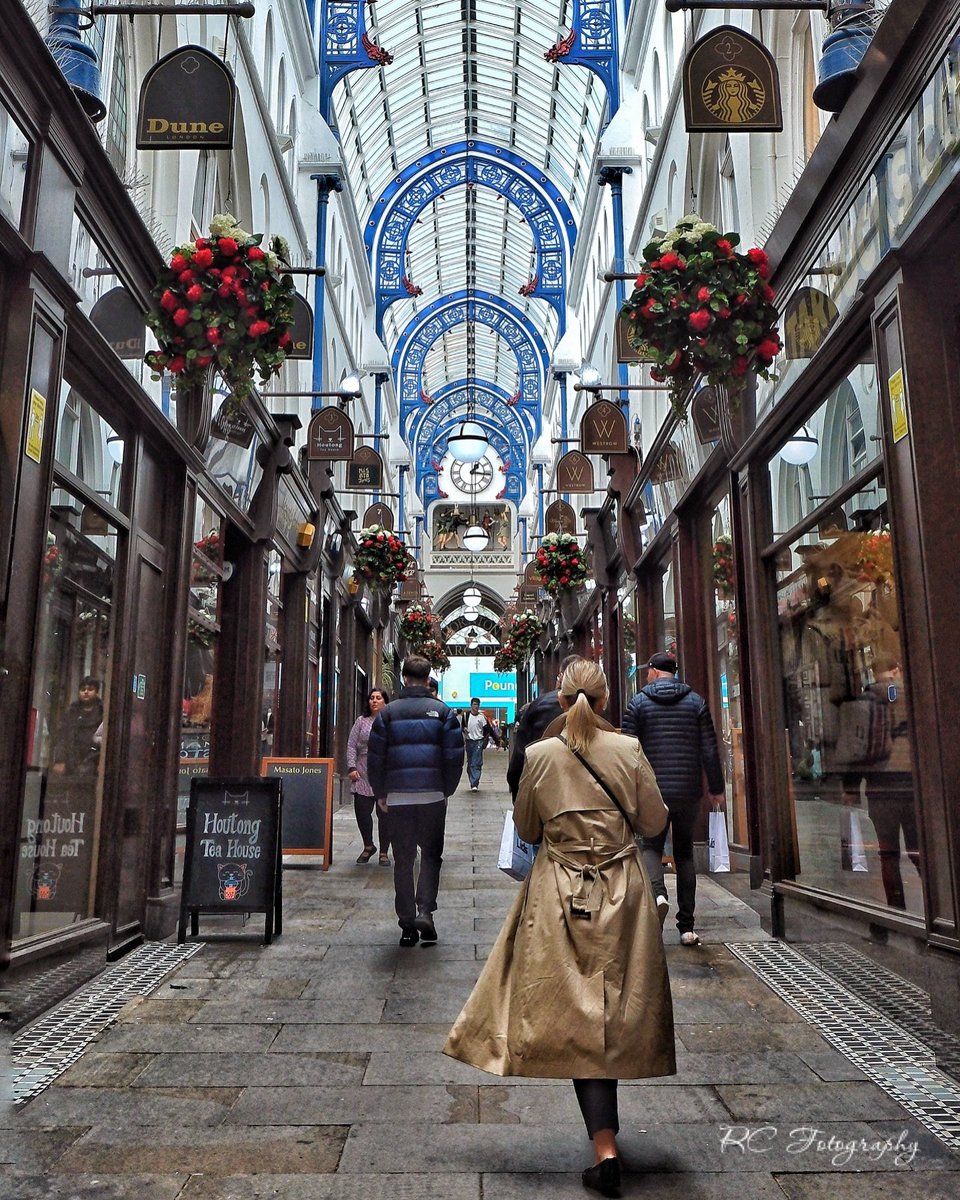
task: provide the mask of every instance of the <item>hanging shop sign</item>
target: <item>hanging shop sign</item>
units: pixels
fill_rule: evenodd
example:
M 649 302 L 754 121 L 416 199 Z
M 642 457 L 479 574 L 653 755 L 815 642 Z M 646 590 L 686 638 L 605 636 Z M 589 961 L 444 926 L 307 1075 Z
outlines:
M 145 340 L 146 327 L 144 315 L 125 288 L 119 285 L 102 295 L 90 312 L 90 320 L 121 359 L 142 360 L 146 351 Z
M 627 453 L 628 437 L 626 421 L 620 406 L 607 400 L 598 400 L 584 412 L 580 425 L 580 437 L 582 453 L 603 455 Z
M 237 88 L 229 66 L 210 51 L 195 45 L 187 45 L 176 49 L 161 59 L 147 73 L 141 86 L 137 131 L 137 149 L 220 149 L 233 147 Z
M 336 406 L 329 406 L 316 410 L 309 424 L 307 434 L 307 460 L 323 460 L 350 461 L 354 456 L 354 427 L 350 417 Z
M 535 559 L 525 566 L 519 593 L 520 602 L 533 602 L 539 600 L 542 586 L 540 569 Z M 547 528 L 548 533 L 554 531 L 548 523 Z
M 615 338 L 617 361 L 624 364 L 634 364 L 652 360 L 635 345 L 637 326 L 637 322 L 624 315 L 618 315 L 615 325 Z
M 394 532 L 395 519 L 392 510 L 388 505 L 378 502 L 368 507 L 363 516 L 362 528 L 367 528 L 372 525 L 379 525 L 387 531 Z
M 314 343 L 314 319 L 313 310 L 305 298 L 296 293 L 293 300 L 293 322 L 290 331 L 292 342 L 287 351 L 286 357 L 290 359 L 312 359 Z
M 799 288 L 791 297 L 783 313 L 784 345 L 786 359 L 807 359 L 812 357 L 824 342 L 828 334 L 839 318 L 838 308 L 828 295 L 819 289 L 807 286 Z
M 199 936 L 199 913 L 234 914 L 263 913 L 265 917 L 264 943 L 269 944 L 274 933 L 282 933 L 282 862 L 280 854 L 281 802 L 282 785 L 280 779 L 194 777 L 191 782 L 190 801 L 187 809 L 184 872 L 178 928 L 178 943 L 185 940 L 188 915 L 193 937 Z
M 691 403 L 690 412 L 698 442 L 702 445 L 709 445 L 719 440 L 721 436 L 720 423 L 720 402 L 717 388 L 712 385 L 705 385 L 698 390 Z
M 360 446 L 347 465 L 346 472 L 345 490 L 360 491 L 376 491 L 382 489 L 384 469 L 382 458 L 375 450 L 367 446 Z
M 232 395 L 224 398 L 211 423 L 211 435 L 217 439 L 235 444 L 245 449 L 250 446 L 255 432 L 255 427 L 245 404 L 238 403 Z
M 579 451 L 573 450 L 564 454 L 557 464 L 556 482 L 558 491 L 567 493 L 586 494 L 592 493 L 595 489 L 593 468 L 588 458 Z
M 683 84 L 686 131 L 781 131 L 783 126 L 778 70 L 772 53 L 753 36 L 733 26 L 725 25 L 713 30 L 694 44 L 686 55 L 683 65 Z
M 574 534 L 576 529 L 576 514 L 571 505 L 560 498 L 549 505 L 546 510 L 544 519 L 545 533 L 563 533 Z M 540 573 L 537 569 L 535 576 L 539 587 Z

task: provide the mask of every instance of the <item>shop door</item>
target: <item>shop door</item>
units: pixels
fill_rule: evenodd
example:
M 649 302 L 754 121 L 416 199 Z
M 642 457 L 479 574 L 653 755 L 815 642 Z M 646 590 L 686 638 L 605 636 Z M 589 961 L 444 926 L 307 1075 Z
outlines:
M 154 889 L 156 881 L 146 878 L 147 847 L 155 831 L 159 832 L 163 818 L 162 770 L 159 758 L 160 732 L 164 717 L 162 704 L 166 689 L 162 682 L 163 640 L 158 633 L 164 626 L 162 553 L 143 537 L 137 539 L 133 561 L 134 565 L 132 626 L 131 685 L 128 710 L 126 747 L 119 788 L 119 878 L 114 937 L 121 942 L 141 925 L 147 893 Z

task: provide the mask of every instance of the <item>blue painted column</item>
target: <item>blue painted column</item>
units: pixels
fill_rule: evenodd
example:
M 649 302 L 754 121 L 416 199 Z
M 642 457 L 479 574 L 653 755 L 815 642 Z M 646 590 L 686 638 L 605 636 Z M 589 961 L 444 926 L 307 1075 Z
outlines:
M 597 176 L 597 181 L 600 186 L 609 185 L 611 190 L 614 248 L 614 272 L 620 274 L 624 273 L 624 233 L 622 187 L 622 175 L 632 173 L 632 168 L 628 166 L 621 167 L 601 167 Z M 626 298 L 626 288 L 624 279 L 617 279 L 615 282 L 616 310 L 618 314 Z M 618 367 L 618 381 L 621 386 L 626 387 L 629 381 L 628 368 L 626 364 L 620 363 Z M 620 407 L 629 408 L 629 395 L 621 392 L 619 399 Z
M 388 373 L 380 372 L 374 373 L 375 388 L 374 411 L 374 432 L 377 434 L 384 432 L 381 427 L 382 417 L 382 387 L 389 377 Z M 373 503 L 379 502 L 380 496 L 379 492 L 373 493 Z
M 544 530 L 544 523 L 545 519 L 544 500 L 543 492 L 544 488 L 544 469 L 543 464 L 537 463 L 535 467 L 537 475 L 538 497 L 538 530 L 542 537 Z
M 344 184 L 337 174 L 316 174 L 311 176 L 317 183 L 317 209 L 316 266 L 325 266 L 327 235 L 327 220 L 329 195 L 331 191 L 341 192 Z M 314 315 L 315 331 L 312 382 L 312 391 L 317 392 L 324 390 L 323 376 L 324 358 L 324 315 L 325 277 L 319 274 L 315 280 Z M 323 399 L 315 396 L 311 404 L 314 410 L 323 407 Z
M 404 489 L 405 481 L 405 476 L 409 468 L 407 464 L 400 464 L 398 467 L 398 510 L 397 529 L 402 531 L 405 527 L 405 493 Z
M 563 371 L 554 371 L 554 377 L 558 384 L 560 404 L 560 418 L 561 428 L 560 435 L 562 439 L 568 437 L 568 410 L 567 406 L 568 402 L 567 391 L 567 372 Z

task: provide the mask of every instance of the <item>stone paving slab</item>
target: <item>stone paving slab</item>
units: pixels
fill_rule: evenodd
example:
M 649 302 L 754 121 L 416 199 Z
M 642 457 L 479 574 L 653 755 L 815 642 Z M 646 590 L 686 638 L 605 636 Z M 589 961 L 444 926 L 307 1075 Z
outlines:
M 271 1051 L 286 1054 L 302 1050 L 319 1051 L 365 1051 L 387 1053 L 394 1051 L 407 1057 L 409 1075 L 404 1078 L 420 1077 L 420 1062 L 423 1052 L 439 1052 L 449 1031 L 449 1024 L 445 1022 L 440 1024 L 364 1025 L 343 1024 L 312 1026 L 288 1026 L 280 1029 Z M 417 1072 L 410 1071 L 411 1055 L 417 1055 Z
M 784 1200 L 920 1200 L 956 1200 L 960 1193 L 957 1180 L 936 1172 L 924 1171 L 901 1175 L 887 1175 L 880 1179 L 871 1172 L 860 1176 L 845 1175 L 838 1177 L 835 1173 L 784 1175 L 774 1176 Z M 489 1200 L 489 1194 L 485 1192 L 485 1200 Z
M 325 1175 L 276 1175 L 260 1174 L 255 1176 L 216 1178 L 205 1176 L 192 1177 L 177 1200 L 481 1200 L 480 1177 L 461 1174 L 388 1174 L 361 1176 Z
M 159 999 L 186 998 L 202 1000 L 231 997 L 237 995 L 247 995 L 262 999 L 302 999 L 313 977 L 300 966 L 301 976 L 252 977 L 241 972 L 227 979 L 215 978 L 176 979 L 163 984 L 153 995 Z
M 94 1127 L 108 1125 L 118 1128 L 132 1125 L 140 1127 L 185 1124 L 198 1127 L 220 1125 L 240 1094 L 240 1088 L 201 1089 L 184 1087 L 175 1089 L 168 1095 L 154 1089 L 58 1088 L 48 1089 L 26 1106 L 18 1116 L 22 1127 L 53 1128 L 63 1124 Z
M 744 1086 L 717 1086 L 716 1092 L 734 1122 L 761 1123 L 772 1121 L 808 1125 L 816 1123 L 850 1120 L 894 1119 L 903 1113 L 903 1109 L 895 1100 L 883 1093 L 878 1096 L 876 1086 L 868 1082 L 838 1082 L 811 1084 L 792 1084 L 773 1087 L 760 1085 Z
M 185 1086 L 202 1087 L 234 1087 L 252 1089 L 267 1087 L 349 1087 L 360 1085 L 370 1056 L 363 1053 L 308 1053 L 300 1052 L 286 1054 L 273 1052 L 257 1054 L 237 1053 L 181 1055 L 177 1054 L 157 1056 L 135 1079 L 135 1088 L 148 1088 Z
M 267 1025 L 249 1026 L 240 1030 L 234 1025 L 179 1025 L 175 1031 L 164 1025 L 131 1023 L 110 1028 L 96 1044 L 99 1050 L 113 1053 L 121 1051 L 164 1053 L 235 1053 L 240 1045 L 246 1051 L 267 1051 L 277 1037 L 278 1029 Z
M 452 1163 L 465 1172 L 501 1172 L 579 1171 L 590 1159 L 590 1149 L 580 1122 L 553 1126 L 534 1139 L 525 1126 L 500 1125 L 492 1138 L 490 1127 L 461 1124 L 434 1127 L 428 1140 L 417 1136 L 417 1124 L 353 1124 L 338 1168 L 341 1173 L 380 1173 L 402 1159 L 412 1145 L 418 1146 L 415 1165 L 418 1171 L 448 1171 Z M 622 1129 L 619 1138 L 623 1160 L 631 1171 L 651 1173 L 684 1172 L 695 1162 L 702 1171 L 743 1175 L 821 1169 L 828 1163 L 836 1172 L 863 1170 L 864 1163 L 852 1157 L 847 1163 L 832 1163 L 828 1153 L 792 1154 L 786 1134 L 768 1142 L 763 1153 L 722 1146 L 723 1126 L 716 1124 L 648 1124 L 644 1130 Z M 825 1132 L 843 1140 L 876 1140 L 876 1132 L 864 1122 L 837 1122 Z M 869 1164 L 871 1172 L 909 1172 L 909 1168 L 884 1159 Z
M 433 1084 L 462 1083 L 476 1086 L 498 1078 L 443 1054 L 441 1049 L 446 1037 L 446 1033 L 428 1049 L 417 1052 L 416 1080 Z M 364 1079 L 365 1084 L 394 1085 L 409 1081 L 411 1076 L 409 1055 L 402 1051 L 395 1053 L 372 1053 Z
M 349 1005 L 337 1006 L 323 1000 L 271 1001 L 246 997 L 206 1003 L 191 1020 L 193 1025 L 208 1024 L 220 1025 L 233 1024 L 245 1026 L 263 1024 L 290 1025 L 301 1024 L 379 1022 L 385 1005 L 382 999 L 352 996 Z
M 341 1125 L 371 1122 L 403 1123 L 415 1112 L 422 1127 L 467 1122 L 476 1125 L 478 1116 L 476 1087 L 409 1084 L 396 1086 L 310 1087 L 248 1087 L 226 1118 L 227 1123 L 255 1127 L 263 1125 Z
M 111 1179 L 95 1175 L 72 1174 L 65 1176 L 30 1176 L 17 1179 L 5 1178 L 0 1184 L 4 1200 L 133 1200 L 138 1197 L 144 1200 L 178 1200 L 187 1181 L 187 1176 L 125 1175 Z
M 9 1168 L 14 1168 L 21 1172 L 40 1173 L 52 1166 L 80 1135 L 85 1132 L 83 1128 L 71 1128 L 64 1124 L 48 1130 L 22 1128 L 17 1120 L 17 1128 L 0 1129 L 0 1167 L 5 1171 Z
M 777 1050 L 790 1050 L 805 1058 L 809 1057 L 807 1052 L 820 1053 L 824 1044 L 821 1036 L 809 1023 L 775 1025 L 768 1022 L 751 1022 L 749 1030 L 749 1043 L 752 1051 Z M 675 1021 L 675 1034 L 678 1048 L 691 1052 L 734 1052 L 744 1047 L 744 1030 L 736 1024 L 719 1024 L 715 1023 L 691 1024 Z M 835 1055 L 846 1062 L 842 1055 Z
M 57 1080 L 55 1086 L 66 1087 L 122 1087 L 131 1085 L 156 1056 L 149 1053 L 107 1053 L 97 1050 L 89 1050 Z
M 222 1128 L 140 1127 L 131 1125 L 122 1129 L 98 1128 L 83 1135 L 60 1159 L 57 1166 L 59 1172 L 118 1174 L 141 1173 L 162 1174 L 203 1172 L 218 1175 L 273 1173 L 324 1173 L 336 1170 L 348 1127 L 329 1126 L 320 1128 L 279 1126 L 244 1129 L 237 1126 Z
M 581 1118 L 572 1084 L 544 1081 L 533 1087 L 526 1081 L 505 1081 L 502 1085 L 482 1085 L 479 1090 L 480 1122 L 488 1124 L 518 1124 L 548 1126 L 575 1124 Z M 730 1118 L 726 1108 L 712 1088 L 698 1086 L 680 1087 L 651 1084 L 640 1089 L 625 1082 L 618 1088 L 618 1103 L 621 1127 L 645 1127 L 648 1123 L 725 1122 Z
M 670 1174 L 649 1173 L 623 1176 L 622 1193 L 625 1200 L 642 1197 L 646 1200 L 784 1200 L 784 1194 L 773 1178 L 761 1176 L 733 1176 L 710 1173 L 691 1172 Z M 597 1194 L 585 1191 L 577 1172 L 568 1174 L 535 1173 L 521 1174 L 486 1174 L 482 1176 L 483 1200 L 583 1200 Z

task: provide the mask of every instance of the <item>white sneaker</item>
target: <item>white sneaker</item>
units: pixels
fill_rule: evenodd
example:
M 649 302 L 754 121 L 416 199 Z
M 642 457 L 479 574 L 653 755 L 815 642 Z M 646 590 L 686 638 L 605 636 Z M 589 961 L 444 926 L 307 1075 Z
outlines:
M 701 945 L 701 941 L 698 935 L 693 931 L 688 931 L 681 934 L 680 941 L 682 945 L 689 946 L 697 946 Z
M 669 901 L 667 896 L 660 894 L 657 898 L 657 911 L 661 930 L 663 929 L 666 917 L 669 910 Z

